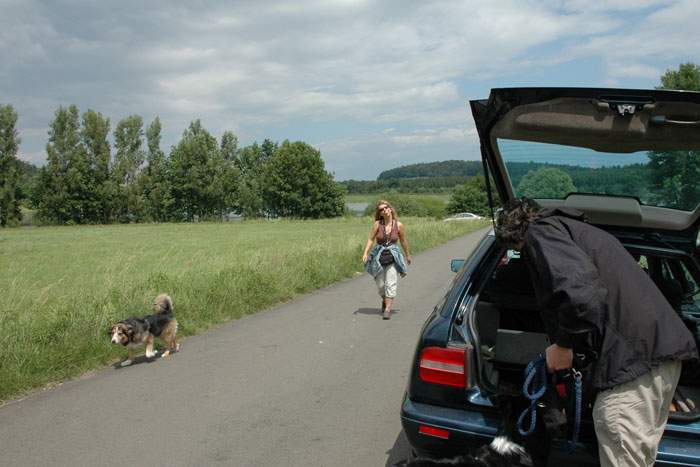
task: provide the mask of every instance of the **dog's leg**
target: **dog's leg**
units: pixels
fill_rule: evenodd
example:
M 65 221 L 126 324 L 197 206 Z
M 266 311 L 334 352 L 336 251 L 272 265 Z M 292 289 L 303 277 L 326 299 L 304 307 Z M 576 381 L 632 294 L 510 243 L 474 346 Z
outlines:
M 133 350 L 130 346 L 128 349 L 128 355 L 127 359 L 121 362 L 120 365 L 122 367 L 130 366 L 133 361 L 134 357 L 134 352 Z
M 180 347 L 179 343 L 177 341 L 176 337 L 178 326 L 177 320 L 173 320 L 172 339 L 172 344 L 171 351 L 176 352 L 178 352 Z
M 160 357 L 166 357 L 172 352 L 177 352 L 179 349 L 179 345 L 176 340 L 177 322 L 173 320 L 166 328 L 163 333 L 162 337 L 166 344 L 166 348 L 165 352 Z
M 153 349 L 154 340 L 153 336 L 149 334 L 149 335 L 146 342 L 146 352 L 145 356 L 148 358 L 153 358 L 156 354 L 156 353 Z

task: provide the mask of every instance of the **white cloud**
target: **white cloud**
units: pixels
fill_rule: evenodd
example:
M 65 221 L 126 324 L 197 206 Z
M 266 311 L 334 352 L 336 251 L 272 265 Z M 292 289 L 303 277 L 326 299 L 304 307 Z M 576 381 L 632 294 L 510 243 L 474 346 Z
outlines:
M 628 22 L 623 28 L 602 36 L 592 37 L 581 43 L 570 47 L 564 54 L 570 59 L 580 57 L 598 57 L 605 63 L 607 74 L 606 80 L 624 84 L 626 78 L 643 78 L 657 82 L 660 76 L 669 66 L 675 68 L 679 63 L 696 60 L 700 52 L 700 30 L 697 26 L 697 19 L 700 15 L 700 2 L 694 0 L 650 2 L 662 7 L 643 18 Z
M 193 4 L 162 1 L 127 5 L 82 1 L 44 3 L 28 1 L 5 2 L 0 22 L 0 89 L 20 113 L 25 150 L 38 155 L 47 138 L 25 128 L 46 128 L 57 106 L 75 103 L 82 110 L 96 108 L 115 122 L 133 112 L 147 119 L 159 114 L 164 126 L 164 148 L 174 144 L 188 122 L 199 117 L 214 134 L 237 127 L 245 135 L 272 137 L 289 127 L 306 129 L 304 139 L 326 142 L 326 135 L 313 133 L 319 123 L 335 125 L 333 144 L 325 142 L 339 174 L 353 172 L 352 160 L 398 161 L 456 156 L 476 139 L 466 102 L 475 88 L 488 90 L 493 82 L 509 82 L 547 70 L 566 72 L 571 62 L 593 58 L 604 63 L 596 84 L 624 84 L 631 79 L 652 81 L 671 64 L 693 59 L 700 54 L 700 37 L 695 23 L 700 14 L 700 2 L 688 0 L 614 0 L 595 2 L 580 0 L 450 0 L 435 2 L 320 0 L 305 2 L 239 0 L 235 2 Z M 443 145 L 428 153 L 429 145 Z
M 591 2 L 587 0 L 566 0 L 561 3 L 563 8 L 570 11 L 622 11 L 637 10 L 655 7 L 659 7 L 673 2 L 675 0 L 600 0 Z
M 407 135 L 393 136 L 392 141 L 401 145 L 412 145 L 416 144 L 427 145 L 432 145 L 441 142 L 452 142 L 465 141 L 466 132 L 462 129 L 450 128 L 449 129 L 435 130 L 427 130 Z

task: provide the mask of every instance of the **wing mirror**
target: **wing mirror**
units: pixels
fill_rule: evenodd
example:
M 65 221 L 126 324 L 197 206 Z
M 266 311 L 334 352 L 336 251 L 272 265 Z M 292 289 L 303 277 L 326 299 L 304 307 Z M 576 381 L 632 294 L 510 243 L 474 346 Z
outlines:
M 461 269 L 465 262 L 465 259 L 452 259 L 451 262 L 451 271 L 457 273 Z

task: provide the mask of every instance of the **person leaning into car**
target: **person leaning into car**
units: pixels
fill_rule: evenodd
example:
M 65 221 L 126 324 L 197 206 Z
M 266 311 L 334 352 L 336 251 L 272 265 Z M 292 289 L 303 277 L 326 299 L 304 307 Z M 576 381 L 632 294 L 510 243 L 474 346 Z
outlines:
M 411 264 L 412 260 L 408 247 L 404 225 L 398 221 L 395 210 L 388 201 L 380 200 L 376 205 L 374 221 L 364 251 L 362 259 L 367 272 L 373 276 L 377 285 L 379 295 L 382 297 L 382 319 L 391 319 L 391 307 L 397 293 L 398 275 L 404 276 L 407 271 L 406 263 Z M 405 258 L 397 245 L 399 241 L 405 253 Z
M 599 355 L 592 368 L 592 384 L 597 391 L 593 412 L 594 426 L 597 437 L 601 466 L 652 466 L 666 423 L 671 402 L 680 376 L 682 360 L 698 358 L 698 352 L 692 335 L 651 279 L 616 238 L 604 231 L 586 223 L 581 211 L 563 208 L 543 210 L 532 200 L 523 198 L 510 202 L 497 216 L 495 232 L 498 243 L 521 252 L 530 272 L 540 310 L 551 344 L 546 350 L 547 366 L 550 372 L 572 368 L 574 349 L 586 342 Z

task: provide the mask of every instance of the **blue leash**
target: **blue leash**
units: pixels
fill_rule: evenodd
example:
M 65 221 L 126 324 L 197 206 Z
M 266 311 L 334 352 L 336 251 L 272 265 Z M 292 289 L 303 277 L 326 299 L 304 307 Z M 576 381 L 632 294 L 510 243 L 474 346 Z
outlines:
M 536 424 L 536 402 L 545 394 L 547 387 L 547 381 L 546 360 L 544 356 L 540 356 L 528 364 L 525 370 L 525 380 L 523 386 L 523 394 L 530 402 L 530 406 L 523 411 L 519 417 L 517 423 L 517 427 L 521 436 L 528 436 L 534 431 Z M 528 430 L 523 430 L 523 424 L 525 417 L 530 413 L 530 426 Z M 536 381 L 537 386 L 531 389 L 530 386 Z
M 540 356 L 528 364 L 525 370 L 525 380 L 523 386 L 523 394 L 530 402 L 530 406 L 523 411 L 519 417 L 517 423 L 518 432 L 523 436 L 528 436 L 534 431 L 536 424 L 536 406 L 537 402 L 545 393 L 547 389 L 547 377 L 546 360 L 544 356 Z M 582 397 L 582 374 L 578 371 L 574 369 L 575 395 L 575 405 L 574 428 L 572 439 L 569 445 L 572 450 L 578 442 L 580 432 Z M 528 430 L 523 429 L 523 425 L 525 418 L 529 413 L 530 417 L 530 425 Z
M 574 369 L 575 391 L 575 409 L 574 430 L 570 446 L 572 450 L 578 442 L 580 432 L 582 399 L 582 375 L 580 371 Z

